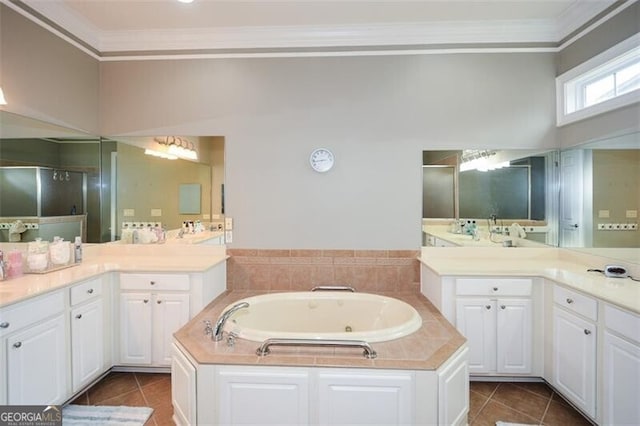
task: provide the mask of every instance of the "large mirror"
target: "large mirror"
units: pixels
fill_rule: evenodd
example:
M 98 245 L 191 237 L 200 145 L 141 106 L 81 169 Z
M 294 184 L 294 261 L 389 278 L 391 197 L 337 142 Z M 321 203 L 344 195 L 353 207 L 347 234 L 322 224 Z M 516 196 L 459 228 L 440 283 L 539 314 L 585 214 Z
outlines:
M 449 233 L 454 220 L 474 220 L 481 226 L 489 226 L 489 221 L 508 227 L 515 222 L 523 226 L 527 240 L 603 255 L 616 259 L 640 262 L 640 232 L 637 228 L 640 205 L 640 133 L 631 133 L 587 143 L 563 151 L 529 152 L 516 150 L 430 151 L 423 152 L 423 243 L 427 243 L 424 237 L 429 231 Z M 472 161 L 479 158 L 485 160 L 490 166 L 474 167 Z
M 638 228 L 638 213 L 640 209 L 640 133 L 634 132 L 587 143 L 561 152 L 560 173 L 561 195 L 559 229 L 561 246 L 598 254 L 627 261 L 640 262 L 640 232 Z
M 51 241 L 55 235 L 71 241 L 75 235 L 82 235 L 83 241 L 95 243 L 119 240 L 123 226 L 158 224 L 168 230 L 180 228 L 184 221 L 195 222 L 200 221 L 208 227 L 222 225 L 224 210 L 224 137 L 172 137 L 102 138 L 9 113 L 0 110 L 0 234 L 0 242 L 16 241 L 32 241 L 38 237 Z M 163 152 L 177 142 L 197 153 L 197 158 L 179 158 L 171 159 L 145 154 L 145 151 Z M 190 204 L 199 203 L 198 210 L 186 210 L 180 213 L 181 187 L 200 188 L 197 201 L 190 192 Z M 24 226 L 19 229 L 16 225 L 19 220 Z
M 517 224 L 527 231 L 525 239 L 533 244 L 557 245 L 557 233 L 554 224 L 557 219 L 557 171 L 555 166 L 558 154 L 556 150 L 542 151 L 501 150 L 453 150 L 449 151 L 423 151 L 423 234 L 447 236 L 456 233 L 465 234 L 464 226 L 470 223 L 487 238 L 490 229 L 501 234 L 513 224 Z M 451 225 L 461 223 L 457 228 Z

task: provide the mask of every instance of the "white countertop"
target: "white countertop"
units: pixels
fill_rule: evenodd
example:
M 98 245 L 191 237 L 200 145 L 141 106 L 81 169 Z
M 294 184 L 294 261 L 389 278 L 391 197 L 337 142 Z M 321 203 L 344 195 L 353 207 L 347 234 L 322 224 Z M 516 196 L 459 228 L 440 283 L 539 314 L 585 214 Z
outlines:
M 497 247 L 480 249 L 469 247 L 423 247 L 420 258 L 422 264 L 441 276 L 528 276 L 541 277 L 578 290 L 602 300 L 640 314 L 640 283 L 627 278 L 608 278 L 598 272 L 586 272 L 591 268 L 602 269 L 604 265 L 613 263 L 610 259 L 594 256 L 588 256 L 566 250 L 549 247 L 545 248 L 509 248 Z M 626 265 L 633 277 L 640 278 L 640 268 L 633 265 Z
M 515 246 L 524 247 L 549 247 L 542 243 L 525 239 L 515 238 L 502 234 L 493 234 L 489 239 L 489 233 L 486 227 L 480 227 L 478 232 L 480 237 L 478 240 L 474 240 L 472 236 L 468 234 L 456 234 L 448 231 L 449 225 L 423 225 L 423 232 L 461 247 L 501 247 L 504 240 L 512 240 Z
M 42 274 L 27 274 L 0 282 L 0 308 L 33 297 L 112 271 L 129 272 L 203 272 L 222 262 L 227 260 L 226 250 L 225 246 L 214 246 L 186 244 L 178 246 L 169 245 L 84 244 L 83 249 L 83 263 L 68 268 Z

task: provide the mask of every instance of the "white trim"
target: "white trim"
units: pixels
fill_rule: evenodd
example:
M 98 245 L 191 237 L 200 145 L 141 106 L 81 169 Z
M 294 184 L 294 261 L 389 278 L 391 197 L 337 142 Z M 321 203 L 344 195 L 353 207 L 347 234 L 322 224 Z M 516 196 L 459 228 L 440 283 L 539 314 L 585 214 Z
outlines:
M 105 62 L 159 60 L 209 59 L 252 58 L 278 58 L 301 57 L 335 57 L 358 56 L 389 56 L 412 55 L 434 55 L 457 54 L 515 53 L 556 53 L 558 48 L 486 48 L 478 47 L 476 48 L 419 49 L 378 50 L 318 51 L 280 52 L 252 52 L 230 53 L 174 54 L 156 54 L 152 53 L 139 55 L 126 55 L 101 57 L 100 61 Z
M 555 24 L 550 20 L 515 20 L 498 22 L 490 21 L 483 22 L 473 21 L 421 23 L 357 25 L 317 26 L 244 27 L 206 28 L 186 30 L 156 30 L 104 32 L 100 34 L 98 50 L 104 52 L 149 51 L 158 50 L 162 51 L 184 49 L 190 50 L 213 49 L 312 47 L 416 45 L 504 43 L 524 43 L 557 42 Z
M 568 36 L 594 17 L 615 3 L 616 0 L 586 1 L 579 0 L 573 0 L 575 1 L 556 18 L 557 36 L 557 41 L 561 40 Z
M 559 47 L 559 51 L 564 49 L 579 39 L 604 23 L 610 19 L 623 11 L 637 2 L 637 0 L 632 0 L 622 4 L 618 7 L 596 21 L 569 39 L 562 43 Z
M 567 88 L 571 81 L 597 68 L 635 48 L 640 45 L 640 33 L 637 33 L 607 50 L 588 60 L 559 76 L 556 79 L 556 113 L 557 125 L 561 126 L 629 105 L 640 102 L 640 89 L 625 94 L 591 106 L 577 110 L 571 113 L 566 113 L 566 105 L 568 98 L 574 95 Z

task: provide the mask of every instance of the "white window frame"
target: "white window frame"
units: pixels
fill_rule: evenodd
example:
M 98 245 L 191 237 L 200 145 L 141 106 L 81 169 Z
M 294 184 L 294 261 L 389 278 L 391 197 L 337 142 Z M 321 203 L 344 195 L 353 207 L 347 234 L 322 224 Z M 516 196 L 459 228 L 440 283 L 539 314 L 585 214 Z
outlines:
M 556 78 L 556 104 L 557 126 L 561 126 L 581 120 L 635 103 L 640 102 L 640 89 L 635 90 L 589 106 L 578 109 L 568 113 L 567 106 L 579 104 L 582 100 L 582 89 L 588 84 L 633 63 L 638 58 L 629 58 L 633 55 L 640 55 L 640 32 L 561 75 Z

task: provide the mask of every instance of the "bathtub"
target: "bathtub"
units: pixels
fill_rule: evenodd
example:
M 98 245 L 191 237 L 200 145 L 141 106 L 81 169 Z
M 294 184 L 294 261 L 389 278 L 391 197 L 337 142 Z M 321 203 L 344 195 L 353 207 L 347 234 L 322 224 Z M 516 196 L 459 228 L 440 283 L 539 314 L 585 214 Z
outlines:
M 249 307 L 236 311 L 228 320 L 225 327 L 226 331 L 235 333 L 239 338 L 260 342 L 270 338 L 319 339 L 338 339 L 361 340 L 368 342 L 381 342 L 396 339 L 411 334 L 420 328 L 422 324 L 421 316 L 412 306 L 398 299 L 369 293 L 332 292 L 298 292 L 272 293 L 245 298 L 226 307 L 224 311 L 241 302 L 249 302 Z

